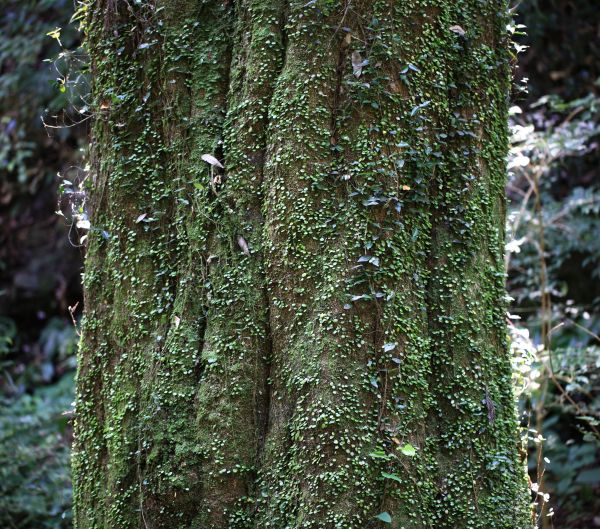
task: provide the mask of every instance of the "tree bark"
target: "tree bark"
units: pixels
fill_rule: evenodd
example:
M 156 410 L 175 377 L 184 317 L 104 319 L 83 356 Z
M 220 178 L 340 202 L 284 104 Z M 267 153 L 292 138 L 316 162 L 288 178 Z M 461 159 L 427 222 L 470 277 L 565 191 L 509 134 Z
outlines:
M 89 7 L 87 44 L 91 55 L 94 109 L 89 204 L 91 223 L 84 278 L 86 308 L 80 349 L 73 465 L 77 529 L 234 528 L 523 528 L 531 526 L 523 462 L 520 456 L 506 337 L 503 260 L 509 69 L 507 12 L 504 0 L 301 0 L 189 0 L 151 1 L 97 0 Z

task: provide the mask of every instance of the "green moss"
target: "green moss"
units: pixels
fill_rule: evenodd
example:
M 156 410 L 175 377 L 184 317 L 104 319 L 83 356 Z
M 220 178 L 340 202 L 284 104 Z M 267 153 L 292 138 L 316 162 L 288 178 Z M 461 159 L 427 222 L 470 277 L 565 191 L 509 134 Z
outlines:
M 529 526 L 522 467 L 518 464 L 516 428 L 504 327 L 502 229 L 508 61 L 503 2 L 411 0 L 395 5 L 377 0 L 346 9 L 333 2 L 243 2 L 143 3 L 133 11 L 95 6 L 88 25 L 95 84 L 93 230 L 86 265 L 87 312 L 80 354 L 74 471 L 77 527 L 362 528 L 383 510 L 392 514 L 392 527 L 512 528 Z M 206 164 L 204 154 L 219 157 L 225 169 Z M 416 449 L 412 458 L 398 449 L 408 443 Z

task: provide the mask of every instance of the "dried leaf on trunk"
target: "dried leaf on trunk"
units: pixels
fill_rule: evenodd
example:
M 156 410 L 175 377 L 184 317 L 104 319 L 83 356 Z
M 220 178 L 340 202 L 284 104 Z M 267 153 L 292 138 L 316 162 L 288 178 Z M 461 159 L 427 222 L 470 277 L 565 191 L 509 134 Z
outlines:
M 237 241 L 239 246 L 244 254 L 248 256 L 250 253 L 248 245 L 246 241 L 243 236 L 238 236 Z
M 462 37 L 463 36 L 467 33 L 465 31 L 461 26 L 457 25 L 454 25 L 450 27 L 449 30 L 457 34 Z
M 209 154 L 203 154 L 201 157 L 202 160 L 208 163 L 213 166 L 219 167 L 220 168 L 224 168 L 224 167 L 218 159 L 213 156 Z
M 355 50 L 352 54 L 351 59 L 352 61 L 353 73 L 356 78 L 358 78 L 362 75 L 363 61 L 360 52 L 356 51 Z

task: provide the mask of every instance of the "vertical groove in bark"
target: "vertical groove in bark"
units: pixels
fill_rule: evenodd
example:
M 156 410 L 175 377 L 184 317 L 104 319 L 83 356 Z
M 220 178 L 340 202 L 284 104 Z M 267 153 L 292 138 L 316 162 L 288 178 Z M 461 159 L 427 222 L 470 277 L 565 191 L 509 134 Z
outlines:
M 503 328 L 502 197 L 506 143 L 507 62 L 503 0 L 345 0 L 341 2 L 293 0 L 176 0 L 130 4 L 101 0 L 91 6 L 89 40 L 95 74 L 94 94 L 98 115 L 94 131 L 95 204 L 86 267 L 86 315 L 80 355 L 74 466 L 77 529 L 163 528 L 359 528 L 379 526 L 376 515 L 388 511 L 394 528 L 524 528 L 529 525 L 517 455 L 510 369 Z M 217 157 L 224 167 L 207 163 L 206 154 Z
M 217 200 L 222 210 L 210 250 L 214 258 L 209 277 L 211 293 L 207 338 L 203 354 L 211 363 L 200 385 L 198 393 L 198 427 L 200 444 L 210 457 L 206 464 L 200 510 L 205 512 L 203 522 L 215 527 L 227 527 L 233 519 L 239 525 L 250 523 L 252 499 L 256 491 L 254 484 L 258 463 L 257 456 L 262 450 L 265 434 L 264 425 L 267 415 L 270 344 L 268 319 L 269 315 L 263 267 L 262 220 L 262 187 L 267 111 L 282 60 L 281 28 L 284 2 L 251 0 L 237 3 L 235 9 L 237 20 L 234 35 L 235 41 L 224 138 L 225 173 L 217 191 Z
M 209 326 L 210 291 L 206 287 L 210 257 L 210 241 L 214 238 L 220 211 L 219 205 L 211 191 L 212 170 L 200 157 L 207 153 L 218 156 L 223 134 L 222 121 L 227 109 L 227 85 L 231 48 L 227 33 L 233 25 L 231 10 L 219 3 L 164 2 L 165 33 L 163 51 L 165 55 L 162 79 L 165 95 L 162 120 L 165 127 L 165 142 L 173 156 L 167 170 L 170 175 L 176 207 L 173 223 L 177 234 L 174 238 L 174 251 L 179 258 L 175 272 L 176 288 L 172 294 L 173 304 L 166 317 L 169 324 L 163 335 L 156 337 L 159 345 L 145 375 L 144 405 L 140 435 L 143 447 L 141 458 L 145 466 L 141 475 L 141 508 L 146 510 L 145 523 L 158 527 L 178 525 L 185 526 L 196 522 L 198 515 L 198 497 L 204 494 L 204 475 L 210 456 L 199 441 L 197 427 L 198 371 L 202 380 L 210 366 L 204 354 Z M 210 26 L 198 20 L 213 20 Z

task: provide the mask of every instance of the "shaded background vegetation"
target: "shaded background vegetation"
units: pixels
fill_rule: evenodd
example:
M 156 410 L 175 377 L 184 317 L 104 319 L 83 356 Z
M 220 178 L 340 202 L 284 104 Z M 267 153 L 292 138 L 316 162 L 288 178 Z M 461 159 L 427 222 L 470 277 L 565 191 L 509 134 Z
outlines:
M 516 23 L 526 25 L 527 35 L 519 35 L 524 28 L 512 28 L 519 46 L 524 46 L 515 75 L 512 116 L 514 142 L 510 160 L 507 261 L 509 293 L 514 299 L 508 321 L 515 360 L 515 384 L 519 394 L 524 436 L 528 438 L 530 473 L 539 526 L 565 529 L 600 527 L 600 148 L 600 80 L 600 7 L 592 0 L 524 0 L 517 10 Z M 69 21 L 75 9 L 72 0 L 3 0 L 0 18 L 0 526 L 27 529 L 71 527 L 69 466 L 70 412 L 73 395 L 74 354 L 77 336 L 74 324 L 81 311 L 81 235 L 73 219 L 84 219 L 78 185 L 83 177 L 88 114 L 81 96 L 86 90 L 85 72 L 81 71 L 80 35 Z

